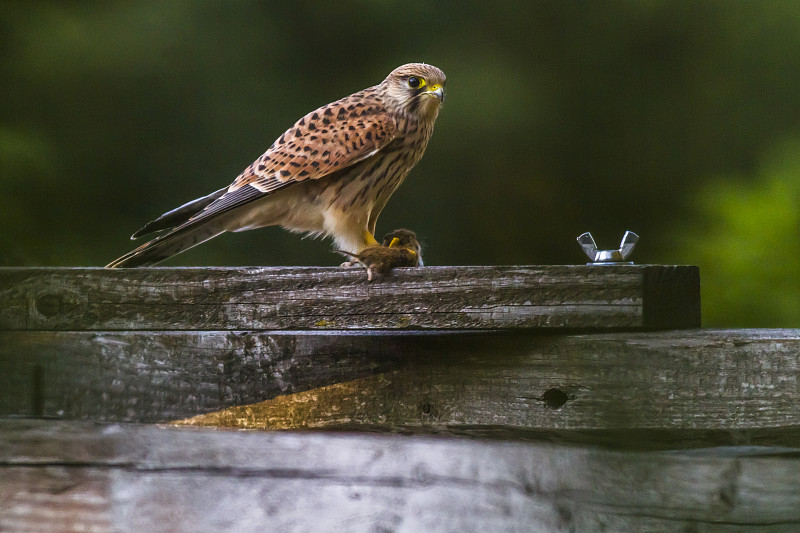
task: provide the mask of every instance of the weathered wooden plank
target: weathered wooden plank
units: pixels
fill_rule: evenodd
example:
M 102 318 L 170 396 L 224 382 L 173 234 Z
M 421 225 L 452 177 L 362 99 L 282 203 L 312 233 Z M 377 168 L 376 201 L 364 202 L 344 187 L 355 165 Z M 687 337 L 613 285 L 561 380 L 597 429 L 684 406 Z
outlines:
M 352 427 L 362 425 L 399 431 L 420 427 L 434 430 L 473 425 L 512 428 L 595 429 L 669 428 L 674 429 L 737 429 L 800 426 L 800 330 L 744 333 L 740 330 L 628 334 L 575 335 L 563 337 L 477 337 L 457 343 L 453 354 L 439 354 L 454 342 L 432 338 L 421 352 L 405 356 L 404 365 L 391 371 L 279 397 L 254 405 L 231 407 L 221 412 L 194 417 L 183 423 L 218 426 L 276 429 Z
M 39 531 L 46 523 L 61 531 L 238 531 L 351 531 L 440 532 L 529 531 L 546 532 L 578 531 L 653 532 L 657 531 L 794 532 L 800 528 L 800 456 L 797 449 L 753 448 L 722 448 L 676 452 L 620 452 L 588 447 L 567 447 L 538 443 L 514 443 L 477 440 L 366 435 L 273 433 L 184 430 L 143 426 L 106 426 L 84 423 L 0 420 L 0 528 L 4 531 Z
M 379 329 L 616 328 L 658 329 L 699 326 L 699 273 L 695 266 L 520 266 L 496 267 L 428 267 L 396 270 L 394 275 L 377 282 L 368 282 L 362 270 L 334 268 L 154 268 L 132 269 L 74 268 L 0 268 L 0 330 L 114 330 Z
M 370 334 L 252 332 L 0 332 L 0 415 L 43 416 L 125 421 L 166 421 L 272 399 L 269 403 L 235 409 L 194 422 L 251 427 L 293 428 L 314 427 L 367 427 L 387 431 L 422 431 L 505 435 L 534 430 L 601 431 L 719 431 L 710 442 L 747 442 L 759 428 L 770 434 L 783 427 L 785 443 L 797 443 L 800 420 L 800 330 L 685 330 L 664 332 L 551 335 L 466 333 L 452 334 L 377 332 Z
M 0 331 L 0 416 L 38 416 L 145 422 L 162 421 L 259 401 L 279 395 L 313 388 L 393 369 L 401 364 L 404 346 L 416 344 L 409 336 L 365 335 L 348 332 L 295 334 L 278 331 L 270 332 L 94 332 Z

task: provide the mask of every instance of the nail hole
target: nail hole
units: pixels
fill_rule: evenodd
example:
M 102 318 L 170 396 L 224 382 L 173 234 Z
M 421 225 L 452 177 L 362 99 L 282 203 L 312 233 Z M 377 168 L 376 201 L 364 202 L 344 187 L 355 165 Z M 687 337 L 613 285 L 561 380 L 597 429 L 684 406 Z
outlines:
M 544 402 L 547 407 L 553 409 L 557 409 L 564 405 L 567 401 L 569 399 L 567 394 L 563 391 L 555 388 L 551 388 L 544 392 L 541 398 Z

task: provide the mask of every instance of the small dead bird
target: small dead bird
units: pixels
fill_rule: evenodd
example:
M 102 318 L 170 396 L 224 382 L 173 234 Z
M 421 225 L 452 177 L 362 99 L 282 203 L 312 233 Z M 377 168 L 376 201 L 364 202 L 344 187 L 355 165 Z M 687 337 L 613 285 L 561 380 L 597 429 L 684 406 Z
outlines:
M 388 273 L 393 267 L 406 267 L 423 266 L 421 251 L 421 246 L 414 232 L 406 229 L 397 229 L 385 235 L 381 245 L 369 247 L 356 254 L 340 250 L 336 251 L 351 258 L 362 265 L 367 269 L 367 280 L 372 281 L 375 276 L 382 276 Z

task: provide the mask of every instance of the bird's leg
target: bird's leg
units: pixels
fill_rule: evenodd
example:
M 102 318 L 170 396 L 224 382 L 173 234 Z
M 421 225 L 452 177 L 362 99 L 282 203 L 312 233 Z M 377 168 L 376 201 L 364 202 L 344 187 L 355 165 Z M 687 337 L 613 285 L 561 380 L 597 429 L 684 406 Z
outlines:
M 362 249 L 376 246 L 380 246 L 380 244 L 368 230 L 364 230 L 362 233 L 362 238 L 364 245 Z M 360 264 L 356 261 L 346 261 L 339 266 L 346 268 L 360 266 Z
M 359 253 L 365 249 L 371 247 L 380 246 L 380 244 L 374 237 L 372 233 L 368 230 L 363 230 L 361 234 L 361 238 L 362 244 L 360 248 Z M 348 268 L 353 267 L 360 266 L 360 263 L 357 261 L 347 261 L 340 264 L 340 267 Z
M 374 238 L 372 233 L 365 229 L 362 234 L 363 242 L 364 240 L 365 247 L 378 246 L 381 244 Z

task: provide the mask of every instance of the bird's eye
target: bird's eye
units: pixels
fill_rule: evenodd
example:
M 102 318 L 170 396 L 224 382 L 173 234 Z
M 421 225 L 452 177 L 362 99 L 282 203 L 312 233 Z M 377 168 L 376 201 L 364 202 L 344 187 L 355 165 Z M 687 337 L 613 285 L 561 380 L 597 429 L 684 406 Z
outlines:
M 425 83 L 424 79 L 412 76 L 407 79 L 408 86 L 415 89 L 421 87 L 425 85 Z

